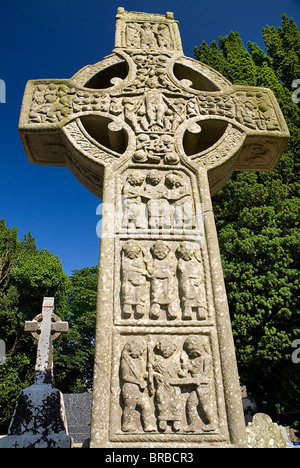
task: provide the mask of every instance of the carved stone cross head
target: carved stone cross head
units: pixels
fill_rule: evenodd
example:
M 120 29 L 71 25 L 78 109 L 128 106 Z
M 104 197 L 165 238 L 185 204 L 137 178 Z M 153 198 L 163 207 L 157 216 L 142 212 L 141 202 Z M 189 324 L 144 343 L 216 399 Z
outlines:
M 219 73 L 206 65 L 183 55 L 178 23 L 171 12 L 161 15 L 127 12 L 119 7 L 116 22 L 115 48 L 112 54 L 95 64 L 86 66 L 70 79 L 29 81 L 26 87 L 19 126 L 20 134 L 29 159 L 32 163 L 61 166 L 68 166 L 78 179 L 91 191 L 99 197 L 103 196 L 103 180 L 105 167 L 119 167 L 124 162 L 156 166 L 185 164 L 191 167 L 207 170 L 211 194 L 216 193 L 226 182 L 234 170 L 273 170 L 288 140 L 289 132 L 273 92 L 265 88 L 233 85 Z
M 35 370 L 36 374 L 36 382 L 51 383 L 52 379 L 53 365 L 53 341 L 57 339 L 62 334 L 68 333 L 68 322 L 62 322 L 58 316 L 54 312 L 54 298 L 49 297 L 45 297 L 43 301 L 42 313 L 38 315 L 31 321 L 25 321 L 25 332 L 33 334 L 31 335 L 38 340 L 38 346 Z

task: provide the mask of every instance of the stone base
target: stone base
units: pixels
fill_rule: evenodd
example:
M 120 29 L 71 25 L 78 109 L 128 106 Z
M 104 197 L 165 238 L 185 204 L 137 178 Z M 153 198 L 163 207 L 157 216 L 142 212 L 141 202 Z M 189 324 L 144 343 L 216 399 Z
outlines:
M 72 438 L 62 431 L 61 433 L 57 434 L 48 434 L 46 438 L 42 435 L 35 435 L 27 434 L 11 436 L 7 436 L 0 439 L 0 448 L 72 448 Z
M 16 406 L 7 436 L 0 440 L 0 448 L 71 448 L 72 444 L 72 439 L 68 434 L 63 399 L 61 392 L 50 384 L 35 384 L 21 391 Z

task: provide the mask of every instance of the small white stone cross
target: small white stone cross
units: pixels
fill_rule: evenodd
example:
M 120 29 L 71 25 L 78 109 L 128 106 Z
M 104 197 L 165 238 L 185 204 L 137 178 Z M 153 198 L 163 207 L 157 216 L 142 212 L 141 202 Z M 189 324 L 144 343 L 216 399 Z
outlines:
M 62 322 L 58 316 L 54 314 L 54 298 L 49 297 L 45 297 L 43 301 L 42 313 L 38 315 L 31 321 L 25 321 L 25 333 L 31 333 L 38 341 L 37 355 L 35 368 L 36 376 L 36 383 L 52 383 L 53 361 L 53 341 L 57 339 L 62 334 L 68 333 L 68 322 Z

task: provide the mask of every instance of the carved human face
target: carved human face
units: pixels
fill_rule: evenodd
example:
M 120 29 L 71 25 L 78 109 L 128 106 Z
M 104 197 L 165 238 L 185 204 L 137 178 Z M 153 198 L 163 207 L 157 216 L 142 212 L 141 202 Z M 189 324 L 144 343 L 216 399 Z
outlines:
M 164 149 L 167 150 L 171 151 L 173 148 L 173 137 L 172 137 L 169 135 L 162 135 L 161 140 L 161 144 Z
M 131 259 L 137 258 L 139 256 L 140 250 L 139 246 L 134 243 L 129 243 L 125 245 L 124 250 L 125 253 L 128 258 Z
M 145 179 L 141 176 L 133 174 L 132 174 L 127 177 L 127 180 L 131 186 L 141 186 L 144 180 Z
M 134 359 L 141 357 L 145 350 L 144 344 L 137 340 L 135 341 L 130 342 L 130 344 L 128 348 L 128 354 Z
M 193 255 L 193 250 L 190 246 L 183 244 L 185 245 L 181 245 L 180 250 L 179 248 L 181 258 L 186 261 L 188 261 L 192 259 Z
M 127 253 L 127 257 L 130 259 L 134 259 L 138 257 L 138 252 L 134 250 L 132 250 Z
M 190 347 L 187 351 L 188 356 L 192 359 L 193 359 L 197 357 L 201 356 L 201 354 L 202 348 L 198 347 L 194 346 L 196 347 Z
M 150 171 L 147 177 L 147 182 L 154 186 L 158 185 L 161 180 L 162 177 L 158 171 Z
M 203 351 L 203 342 L 198 339 L 198 337 L 194 337 L 190 338 L 187 338 L 187 339 L 184 344 L 184 348 L 190 359 L 193 359 L 197 357 L 202 356 L 201 355 Z
M 173 355 L 176 349 L 176 345 L 169 340 L 168 339 L 162 340 L 164 339 L 160 340 L 156 347 L 157 351 L 166 359 Z
M 150 23 L 147 22 L 142 25 L 142 30 L 143 28 L 146 32 L 147 31 L 151 29 L 151 27 Z
M 169 249 L 165 244 L 161 243 L 156 243 L 153 247 L 153 253 L 154 257 L 160 260 L 164 259 L 168 255 Z
M 182 185 L 182 181 L 177 175 L 173 174 L 169 174 L 166 178 L 166 184 L 169 188 L 173 188 L 175 187 L 177 188 L 181 186 Z
M 172 188 L 176 187 L 177 188 L 181 186 L 183 186 L 183 180 L 181 174 L 180 174 L 176 171 L 177 172 L 173 171 L 175 172 L 170 173 L 166 176 L 165 183 L 168 186 L 166 187 Z M 175 155 L 176 157 L 176 154 Z

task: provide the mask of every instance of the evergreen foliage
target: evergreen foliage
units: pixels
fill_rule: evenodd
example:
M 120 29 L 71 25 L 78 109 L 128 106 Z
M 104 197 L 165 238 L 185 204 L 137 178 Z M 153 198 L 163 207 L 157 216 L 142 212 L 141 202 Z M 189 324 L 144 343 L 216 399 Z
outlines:
M 60 318 L 69 322 L 69 334 L 54 342 L 54 385 L 66 394 L 92 390 L 94 351 L 94 341 L 96 317 L 96 304 L 98 267 L 92 267 L 74 271 L 70 278 L 65 274 L 58 258 L 45 249 L 39 251 L 31 233 L 26 234 L 22 240 L 18 240 L 18 229 L 5 227 L 5 221 L 1 218 L 0 223 L 0 337 L 6 344 L 6 362 L 0 365 L 0 434 L 6 434 L 20 390 L 33 384 L 37 345 L 36 340 L 24 333 L 24 322 L 32 319 L 41 312 L 43 297 L 55 297 L 55 312 Z
M 234 84 L 241 84 L 271 88 L 275 93 L 289 127 L 291 136 L 288 146 L 276 169 L 270 173 L 256 172 L 235 173 L 222 190 L 215 196 L 213 201 L 232 322 L 241 381 L 257 397 L 267 401 L 266 411 L 276 420 L 293 424 L 299 420 L 300 404 L 300 367 L 293 363 L 291 359 L 293 340 L 300 337 L 300 184 L 299 174 L 300 154 L 300 109 L 292 100 L 292 81 L 300 78 L 300 34 L 294 21 L 283 14 L 281 28 L 267 27 L 263 29 L 266 52 L 250 41 L 246 50 L 238 33 L 232 33 L 208 45 L 204 41 L 199 48 L 195 47 L 195 58 L 217 69 Z
M 70 330 L 66 338 L 58 343 L 59 347 L 59 352 L 55 357 L 55 384 L 63 393 L 73 393 L 88 392 L 92 391 L 94 356 L 94 342 L 96 319 L 96 310 L 98 267 L 87 267 L 80 270 L 75 270 L 70 278 L 71 286 L 67 306 L 67 312 Z

